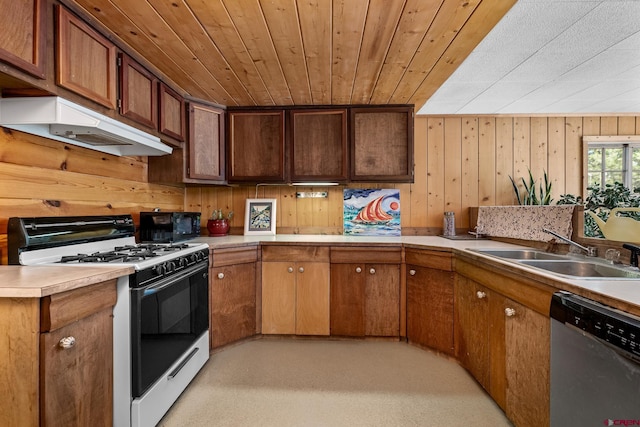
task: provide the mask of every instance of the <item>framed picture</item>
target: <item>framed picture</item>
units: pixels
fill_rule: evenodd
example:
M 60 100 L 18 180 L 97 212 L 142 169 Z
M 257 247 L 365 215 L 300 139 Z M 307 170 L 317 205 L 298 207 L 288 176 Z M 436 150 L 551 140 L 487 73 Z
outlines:
M 246 199 L 245 221 L 244 234 L 247 235 L 276 235 L 276 199 Z

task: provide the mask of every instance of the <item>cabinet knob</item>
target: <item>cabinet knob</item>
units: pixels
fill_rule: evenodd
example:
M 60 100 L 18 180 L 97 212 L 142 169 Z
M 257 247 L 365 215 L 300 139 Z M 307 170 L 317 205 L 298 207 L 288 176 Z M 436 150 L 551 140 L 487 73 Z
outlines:
M 290 273 L 292 273 L 294 271 L 293 267 L 288 267 L 287 271 Z
M 409 273 L 411 276 L 415 276 L 416 272 L 416 270 L 412 269 L 409 271 Z
M 356 273 L 360 273 L 362 272 L 362 268 L 360 267 L 356 267 L 355 271 Z
M 482 299 L 486 297 L 486 293 L 482 291 L 478 291 L 477 290 L 476 295 L 478 299 Z
M 507 307 L 506 309 L 505 307 L 505 314 L 507 317 L 511 317 L 515 316 L 516 312 L 516 310 L 512 308 Z
M 225 277 L 224 273 L 220 272 L 220 274 L 219 272 L 217 276 L 218 278 L 219 279 L 223 279 Z
M 75 346 L 76 342 L 75 338 L 72 336 L 61 338 L 58 344 L 59 347 L 66 350 L 71 348 Z
M 369 273 L 371 274 L 375 274 L 376 272 L 375 268 L 370 268 Z
M 298 271 L 301 273 L 305 272 L 304 271 L 304 267 L 299 267 Z

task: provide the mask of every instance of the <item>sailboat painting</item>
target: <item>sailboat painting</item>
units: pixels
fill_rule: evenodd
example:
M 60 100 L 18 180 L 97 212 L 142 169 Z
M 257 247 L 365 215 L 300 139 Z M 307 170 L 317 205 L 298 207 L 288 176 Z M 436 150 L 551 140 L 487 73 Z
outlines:
M 400 213 L 400 195 L 398 190 L 392 189 L 344 189 L 343 196 L 343 209 L 344 235 L 392 236 L 401 236 Z

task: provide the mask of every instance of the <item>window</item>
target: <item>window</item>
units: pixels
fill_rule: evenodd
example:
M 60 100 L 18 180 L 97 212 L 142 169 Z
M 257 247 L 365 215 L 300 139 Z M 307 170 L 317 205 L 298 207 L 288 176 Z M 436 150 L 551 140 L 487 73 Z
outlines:
M 629 143 L 613 142 L 602 143 L 594 142 L 589 142 L 587 156 L 587 187 L 598 186 L 602 188 L 607 184 L 621 183 L 626 187 L 632 189 L 640 188 L 640 142 Z

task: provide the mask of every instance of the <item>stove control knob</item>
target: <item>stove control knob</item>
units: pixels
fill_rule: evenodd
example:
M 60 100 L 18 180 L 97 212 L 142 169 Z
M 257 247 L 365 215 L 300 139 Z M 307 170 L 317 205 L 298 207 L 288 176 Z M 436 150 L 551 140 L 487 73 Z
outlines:
M 171 261 L 167 261 L 165 264 L 165 268 L 164 266 L 166 272 L 169 273 L 173 272 L 175 269 L 175 263 Z
M 187 266 L 188 264 L 188 259 L 185 257 L 181 257 L 179 261 L 179 266 L 183 268 Z
M 158 264 L 158 265 L 154 267 L 154 271 L 156 275 L 160 276 L 164 274 L 164 265 L 162 264 Z

